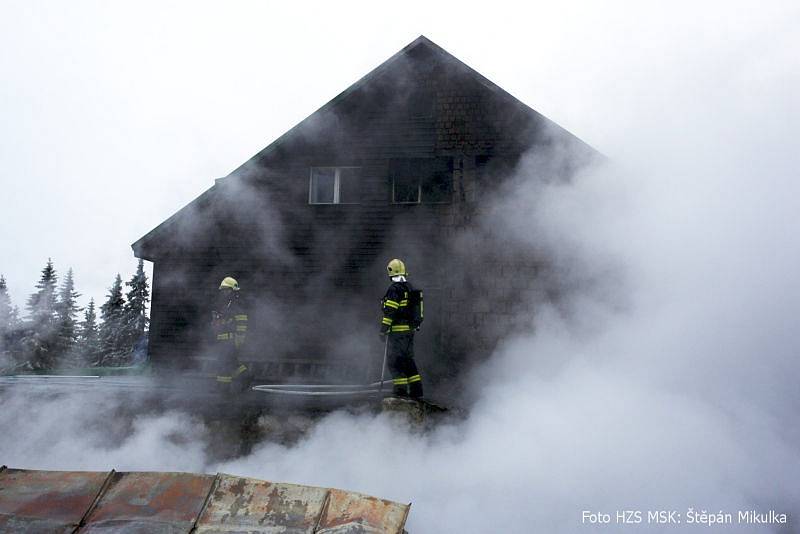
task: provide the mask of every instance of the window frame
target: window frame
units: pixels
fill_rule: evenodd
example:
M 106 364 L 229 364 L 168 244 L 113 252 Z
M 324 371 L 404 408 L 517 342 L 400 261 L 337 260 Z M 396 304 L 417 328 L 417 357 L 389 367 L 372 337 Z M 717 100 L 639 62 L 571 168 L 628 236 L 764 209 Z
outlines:
M 422 179 L 418 175 L 415 179 L 416 181 L 417 201 L 398 201 L 396 198 L 396 187 L 397 177 L 392 175 L 392 204 L 404 205 L 422 204 Z
M 321 165 L 317 166 L 311 166 L 309 172 L 308 205 L 355 205 L 360 204 L 360 199 L 355 201 L 345 202 L 341 202 L 341 171 L 344 169 L 362 169 L 362 166 L 352 165 L 333 166 L 329 165 Z M 315 169 L 334 169 L 334 185 L 333 198 L 331 202 L 317 202 L 313 201 L 313 195 L 314 173 Z
M 449 158 L 451 163 L 448 170 L 449 182 L 449 188 L 448 195 L 444 199 L 433 201 L 424 199 L 423 190 L 424 175 L 420 174 L 416 177 L 417 201 L 398 201 L 396 198 L 396 192 L 397 174 L 391 174 L 391 203 L 397 205 L 431 204 L 432 205 L 450 204 L 453 202 L 454 186 L 454 174 L 452 168 L 452 158 Z M 415 159 L 425 160 L 429 158 L 408 158 Z

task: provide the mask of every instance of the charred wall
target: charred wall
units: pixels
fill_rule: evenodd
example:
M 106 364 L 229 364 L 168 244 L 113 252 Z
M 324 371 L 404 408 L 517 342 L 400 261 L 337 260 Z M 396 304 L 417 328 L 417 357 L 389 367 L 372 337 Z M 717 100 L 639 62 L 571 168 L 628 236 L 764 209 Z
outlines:
M 425 290 L 426 322 L 418 338 L 418 361 L 428 379 L 444 384 L 490 352 L 500 337 L 514 326 L 520 314 L 532 313 L 529 295 L 542 289 L 537 281 L 546 261 L 510 247 L 480 223 L 482 210 L 492 202 L 526 150 L 548 151 L 553 143 L 553 131 L 546 120 L 459 63 L 436 58 L 431 50 L 421 47 L 368 84 L 341 96 L 335 106 L 324 108 L 212 188 L 173 223 L 149 254 L 154 261 L 150 354 L 156 365 L 200 367 L 214 359 L 213 345 L 208 345 L 210 309 L 220 278 L 232 275 L 240 281 L 251 315 L 247 355 L 264 379 L 277 380 L 299 375 L 305 380 L 365 381 L 376 376 L 383 350 L 376 336 L 380 314 L 379 301 L 387 285 L 384 264 L 394 256 L 405 259 L 413 282 Z M 309 204 L 310 168 L 356 166 L 360 169 L 358 200 L 351 204 Z M 393 183 L 408 169 L 447 176 L 447 197 L 416 204 L 393 203 Z

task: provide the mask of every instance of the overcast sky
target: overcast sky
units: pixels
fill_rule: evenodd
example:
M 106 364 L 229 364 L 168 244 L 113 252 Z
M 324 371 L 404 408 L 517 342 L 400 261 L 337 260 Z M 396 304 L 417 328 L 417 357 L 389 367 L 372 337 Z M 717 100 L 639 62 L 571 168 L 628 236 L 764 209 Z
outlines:
M 49 256 L 61 275 L 72 266 L 80 293 L 102 299 L 116 272 L 128 279 L 135 266 L 130 244 L 352 83 L 422 33 L 537 110 L 612 157 L 625 157 L 624 122 L 642 120 L 627 104 L 630 99 L 649 109 L 663 109 L 692 95 L 692 84 L 708 75 L 709 57 L 721 69 L 735 73 L 738 63 L 755 63 L 765 50 L 774 58 L 776 49 L 797 54 L 797 10 L 777 3 L 688 2 L 567 3 L 439 2 L 365 3 L 329 2 L 310 4 L 282 2 L 54 2 L 4 1 L 0 4 L 0 154 L 3 203 L 0 230 L 0 273 L 6 276 L 13 301 L 22 308 Z M 686 94 L 670 95 L 678 65 Z M 654 127 L 676 115 L 652 116 Z M 779 62 L 763 69 L 784 68 Z M 641 95 L 643 85 L 653 94 Z

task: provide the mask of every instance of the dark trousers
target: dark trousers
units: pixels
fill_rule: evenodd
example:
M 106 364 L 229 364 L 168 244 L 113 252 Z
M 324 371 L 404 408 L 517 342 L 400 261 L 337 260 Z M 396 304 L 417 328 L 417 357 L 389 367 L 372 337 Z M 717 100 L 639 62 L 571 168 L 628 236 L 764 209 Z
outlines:
M 240 356 L 239 351 L 231 341 L 224 343 L 218 343 L 216 352 L 217 360 L 216 364 L 217 380 L 218 384 L 223 392 L 234 393 L 240 393 L 249 388 L 249 369 L 240 360 Z
M 422 397 L 423 393 L 421 378 L 414 360 L 414 333 L 396 333 L 388 335 L 387 362 L 392 375 L 395 395 L 416 398 Z

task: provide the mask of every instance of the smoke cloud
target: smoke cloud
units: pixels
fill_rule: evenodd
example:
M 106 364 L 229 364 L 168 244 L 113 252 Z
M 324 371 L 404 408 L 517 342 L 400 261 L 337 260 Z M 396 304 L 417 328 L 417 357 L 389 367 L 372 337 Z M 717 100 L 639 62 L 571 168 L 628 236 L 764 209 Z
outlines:
M 510 244 L 546 254 L 553 266 L 547 271 L 560 290 L 558 299 L 535 297 L 532 310 L 488 361 L 473 371 L 465 398 L 472 399 L 468 416 L 423 433 L 391 417 L 335 412 L 318 423 L 301 441 L 290 446 L 263 441 L 248 455 L 219 463 L 204 451 L 209 430 L 189 412 L 159 410 L 123 399 L 83 395 L 45 398 L 4 390 L 0 424 L 0 462 L 24 468 L 215 470 L 271 480 L 347 488 L 413 504 L 407 529 L 412 533 L 465 532 L 795 532 L 800 518 L 800 449 L 800 390 L 797 386 L 800 319 L 800 234 L 797 230 L 800 112 L 796 100 L 799 65 L 780 38 L 765 31 L 732 41 L 728 49 L 698 50 L 685 68 L 673 64 L 669 73 L 641 68 L 658 75 L 634 88 L 629 81 L 617 117 L 609 118 L 597 147 L 610 158 L 566 183 L 546 179 L 551 167 L 532 153 L 519 164 L 509 188 L 483 213 L 483 226 L 502 233 Z M 675 510 L 684 515 L 688 508 L 701 511 L 775 510 L 789 515 L 789 525 L 593 525 L 581 523 L 583 510 L 613 514 L 618 510 Z M 597 94 L 607 94 L 612 81 L 600 80 Z M 744 44 L 758 48 L 759 54 L 742 53 Z M 719 62 L 721 56 L 743 60 Z

